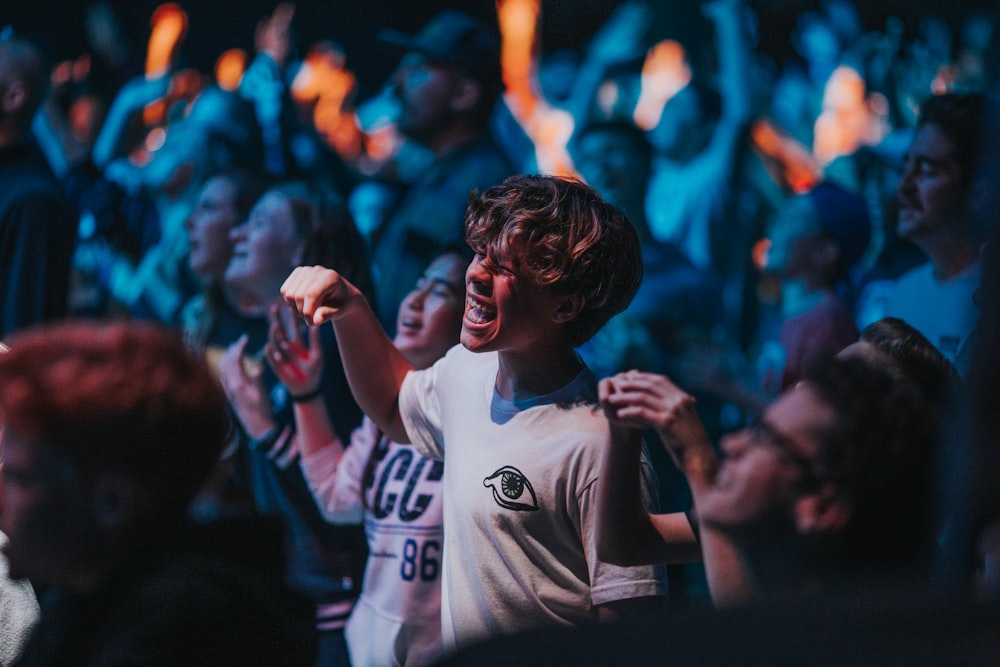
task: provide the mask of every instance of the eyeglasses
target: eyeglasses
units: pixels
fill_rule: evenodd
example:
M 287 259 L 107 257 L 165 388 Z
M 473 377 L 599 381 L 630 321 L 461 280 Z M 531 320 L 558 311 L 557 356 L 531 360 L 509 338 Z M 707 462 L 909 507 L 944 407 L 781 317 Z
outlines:
M 744 431 L 747 436 L 749 442 L 756 446 L 762 445 L 771 447 L 787 462 L 799 468 L 803 475 L 802 486 L 811 487 L 819 486 L 821 480 L 815 469 L 814 461 L 800 453 L 798 448 L 793 441 L 758 416 L 753 421 Z

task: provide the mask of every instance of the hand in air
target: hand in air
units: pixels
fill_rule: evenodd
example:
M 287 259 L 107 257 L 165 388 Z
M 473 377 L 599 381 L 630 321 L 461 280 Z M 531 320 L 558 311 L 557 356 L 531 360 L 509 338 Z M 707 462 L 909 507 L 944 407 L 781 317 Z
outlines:
M 598 397 L 605 412 L 611 421 L 637 428 L 654 428 L 668 451 L 680 469 L 690 476 L 694 472 L 702 479 L 712 479 L 717 463 L 717 458 L 695 408 L 695 399 L 675 385 L 670 379 L 662 375 L 635 371 L 628 371 L 603 380 L 598 384 Z
M 598 397 L 609 419 L 638 428 L 654 428 L 659 432 L 675 427 L 679 421 L 693 415 L 697 418 L 694 412 L 695 399 L 679 388 L 665 376 L 633 370 L 621 373 L 601 381 L 598 387 Z
M 247 434 L 253 438 L 260 437 L 273 427 L 270 397 L 262 379 L 263 366 L 261 362 L 245 355 L 249 337 L 245 334 L 227 348 L 220 358 L 219 365 L 220 381 L 232 408 Z
M 319 387 L 324 361 L 318 326 L 309 326 L 307 346 L 303 340 L 295 313 L 290 308 L 274 305 L 269 311 L 269 339 L 265 346 L 265 357 L 268 364 L 291 395 L 302 396 L 310 394 Z
M 318 326 L 337 317 L 351 299 L 361 294 L 357 289 L 335 271 L 321 266 L 306 266 L 295 268 L 281 287 L 281 294 L 289 305 L 310 324 Z

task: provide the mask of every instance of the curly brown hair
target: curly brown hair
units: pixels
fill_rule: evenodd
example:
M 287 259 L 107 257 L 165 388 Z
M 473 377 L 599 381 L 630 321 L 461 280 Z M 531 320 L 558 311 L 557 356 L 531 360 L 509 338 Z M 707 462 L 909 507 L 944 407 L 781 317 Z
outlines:
M 512 177 L 480 194 L 471 193 L 466 217 L 466 240 L 473 251 L 495 261 L 514 263 L 534 281 L 559 293 L 580 295 L 584 302 L 581 312 L 566 328 L 568 340 L 574 347 L 586 342 L 613 316 L 629 305 L 641 282 L 643 269 L 640 245 L 636 231 L 621 210 L 605 202 L 595 190 L 580 181 L 552 176 L 520 175 Z

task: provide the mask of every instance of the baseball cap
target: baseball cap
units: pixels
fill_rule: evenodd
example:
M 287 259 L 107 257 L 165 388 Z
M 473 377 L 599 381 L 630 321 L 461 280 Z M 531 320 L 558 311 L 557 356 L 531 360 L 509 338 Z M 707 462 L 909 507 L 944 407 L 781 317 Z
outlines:
M 477 18 L 458 10 L 449 9 L 441 12 L 435 16 L 414 36 L 390 29 L 381 29 L 378 34 L 378 40 L 407 50 L 420 52 L 433 61 L 456 68 L 469 74 L 486 86 L 500 86 L 502 79 L 500 64 L 500 43 L 498 35 Z

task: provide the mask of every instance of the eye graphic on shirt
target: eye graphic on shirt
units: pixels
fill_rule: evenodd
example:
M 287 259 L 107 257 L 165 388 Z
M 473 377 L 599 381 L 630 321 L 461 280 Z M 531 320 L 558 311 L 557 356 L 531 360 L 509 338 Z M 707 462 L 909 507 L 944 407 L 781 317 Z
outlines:
M 534 491 L 529 481 L 520 471 L 511 466 L 504 466 L 483 480 L 484 487 L 491 488 L 495 502 L 503 508 L 518 511 L 535 511 L 539 509 Z

